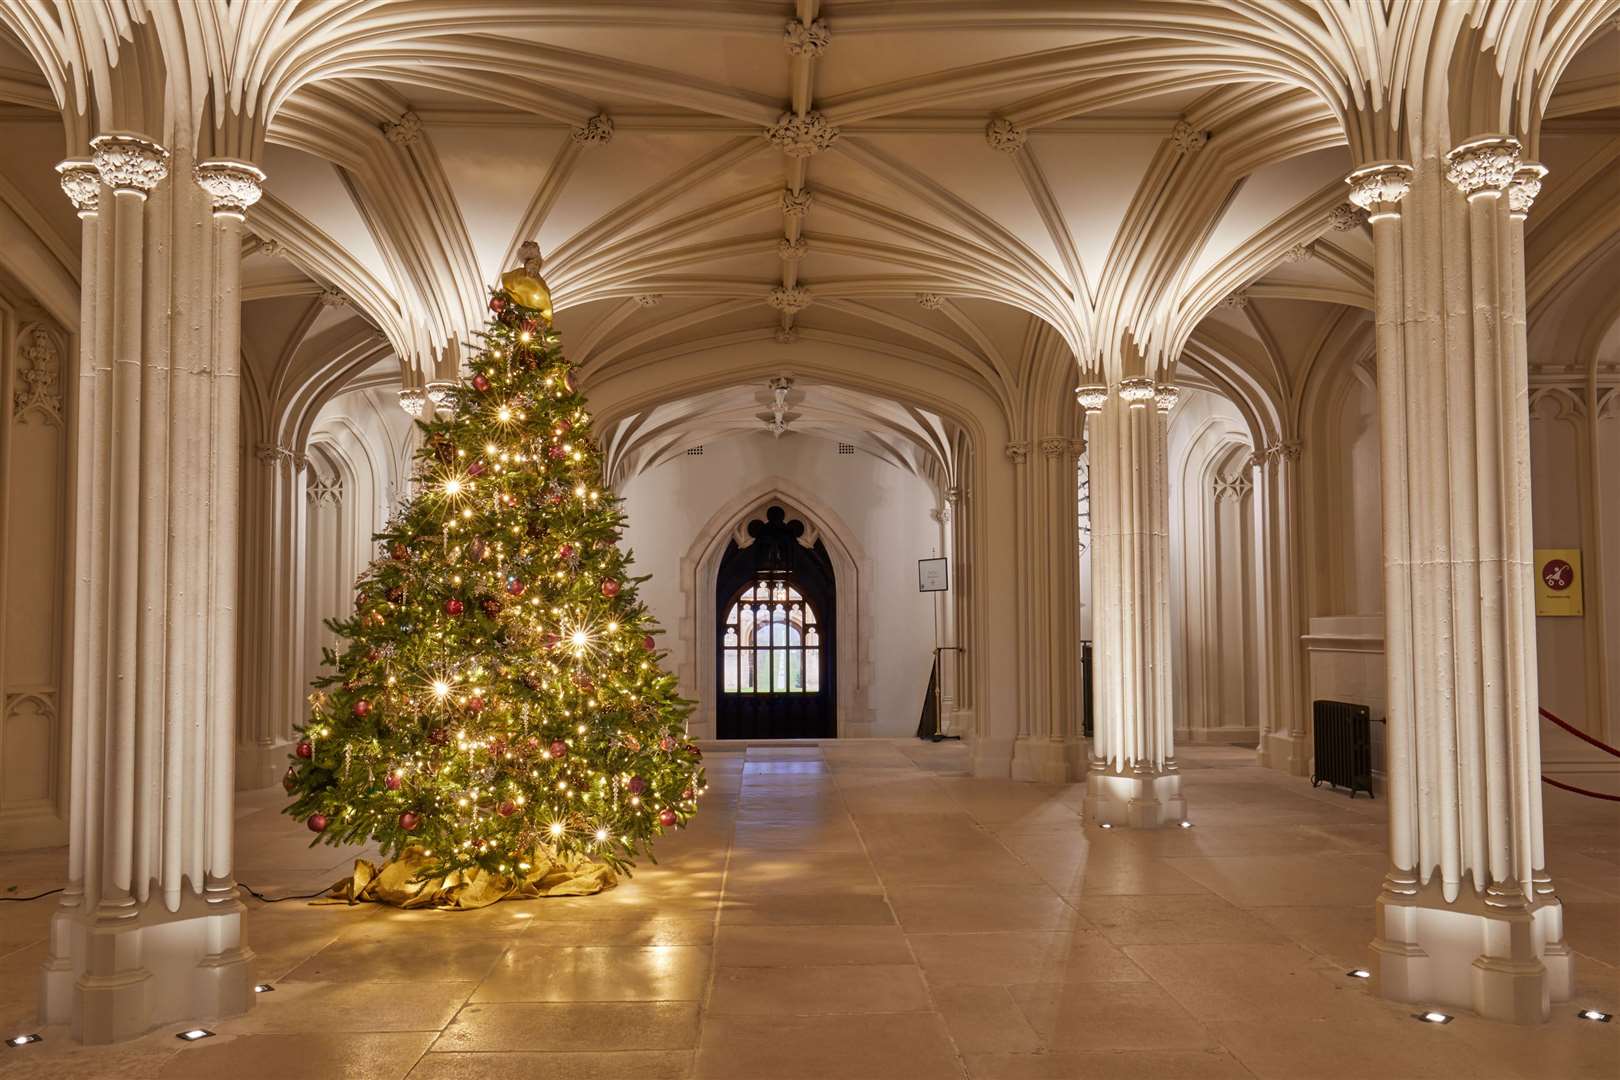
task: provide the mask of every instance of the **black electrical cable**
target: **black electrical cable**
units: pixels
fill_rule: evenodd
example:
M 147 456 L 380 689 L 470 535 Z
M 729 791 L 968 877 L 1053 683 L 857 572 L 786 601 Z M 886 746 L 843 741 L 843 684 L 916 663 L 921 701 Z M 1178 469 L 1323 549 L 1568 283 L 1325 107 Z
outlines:
M 9 902 L 25 902 L 39 899 L 65 891 L 65 887 L 61 887 L 37 894 L 31 896 L 22 897 L 6 896 L 0 897 L 0 901 Z

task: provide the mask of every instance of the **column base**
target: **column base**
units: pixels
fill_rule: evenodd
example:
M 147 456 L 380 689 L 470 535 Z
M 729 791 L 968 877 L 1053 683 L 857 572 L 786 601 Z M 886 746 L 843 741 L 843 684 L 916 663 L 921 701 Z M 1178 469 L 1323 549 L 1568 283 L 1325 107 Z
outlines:
M 1485 1018 L 1514 1024 L 1538 1024 L 1549 1018 L 1551 1002 L 1568 1000 L 1573 994 L 1573 959 L 1564 939 L 1561 901 L 1549 891 L 1528 902 L 1517 891 L 1499 892 L 1493 887 L 1480 895 L 1466 882 L 1456 901 L 1446 902 L 1437 879 L 1422 887 L 1402 871 L 1392 871 L 1377 901 L 1374 949 L 1380 995 L 1393 1000 L 1469 1009 Z
M 254 743 L 237 745 L 235 786 L 238 791 L 256 790 L 279 784 L 288 766 L 295 742 L 289 741 L 266 744 Z
M 1259 762 L 1262 766 L 1278 770 L 1296 776 L 1309 776 L 1309 758 L 1307 740 L 1303 734 L 1296 735 L 1288 732 L 1274 732 L 1262 735 L 1259 740 L 1258 753 Z
M 1047 783 L 1065 784 L 1078 779 L 1086 773 L 1086 746 L 1083 739 L 1022 736 L 1015 741 L 1011 766 L 1012 779 Z
M 157 897 L 117 918 L 97 914 L 94 907 L 64 907 L 52 917 L 49 954 L 41 974 L 40 1015 L 45 1024 L 68 1024 L 72 1037 L 86 1044 L 104 1044 L 135 1038 L 160 1025 L 237 1015 L 251 1008 L 254 997 L 249 967 L 253 954 L 242 942 L 242 905 L 235 899 L 209 901 L 185 888 L 178 911 L 169 912 Z
M 976 778 L 1010 779 L 1012 775 L 1012 762 L 1016 740 L 1009 738 L 989 738 L 977 735 L 971 743 L 970 756 L 972 772 Z
M 1121 772 L 1106 764 L 1096 762 L 1086 776 L 1087 792 L 1084 802 L 1084 818 L 1091 823 L 1136 828 L 1156 828 L 1178 825 L 1186 819 L 1186 802 L 1181 790 L 1181 774 L 1172 759 L 1162 771 L 1143 765 Z

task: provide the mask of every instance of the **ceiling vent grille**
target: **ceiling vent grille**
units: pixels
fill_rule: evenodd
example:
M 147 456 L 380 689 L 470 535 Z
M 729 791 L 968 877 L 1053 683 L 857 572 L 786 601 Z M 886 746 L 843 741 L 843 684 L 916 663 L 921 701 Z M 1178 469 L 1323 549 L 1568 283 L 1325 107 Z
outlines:
M 703 445 L 698 445 L 688 448 L 685 452 L 687 456 L 703 456 Z
M 838 443 L 837 453 L 841 455 L 853 455 L 855 452 L 855 448 L 852 444 L 844 443 Z

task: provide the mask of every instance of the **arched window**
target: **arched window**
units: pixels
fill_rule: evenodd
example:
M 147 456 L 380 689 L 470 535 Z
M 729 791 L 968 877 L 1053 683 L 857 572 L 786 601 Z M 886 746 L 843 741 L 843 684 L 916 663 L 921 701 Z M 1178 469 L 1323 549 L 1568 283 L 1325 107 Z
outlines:
M 821 690 L 821 631 L 815 609 L 792 585 L 767 575 L 754 579 L 736 595 L 725 616 L 722 643 L 722 668 L 723 690 L 730 693 L 815 694 Z

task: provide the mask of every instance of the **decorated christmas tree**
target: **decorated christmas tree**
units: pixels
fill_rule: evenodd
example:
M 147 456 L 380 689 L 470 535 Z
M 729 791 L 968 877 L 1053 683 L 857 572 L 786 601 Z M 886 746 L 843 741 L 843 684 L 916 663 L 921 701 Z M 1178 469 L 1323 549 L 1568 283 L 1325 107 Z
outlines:
M 380 556 L 359 576 L 354 616 L 329 624 L 347 644 L 330 652 L 284 785 L 294 800 L 286 810 L 331 845 L 377 840 L 386 856 L 404 856 L 423 873 L 521 880 L 537 864 L 594 862 L 622 871 L 661 834 L 693 815 L 704 784 L 698 750 L 684 739 L 687 706 L 660 665 L 654 625 L 617 544 L 623 517 L 605 486 L 587 412 L 552 325 L 549 293 L 539 275 L 538 250 L 527 245 L 525 267 L 506 273 L 466 379 L 422 429 L 413 494 L 378 538 Z

